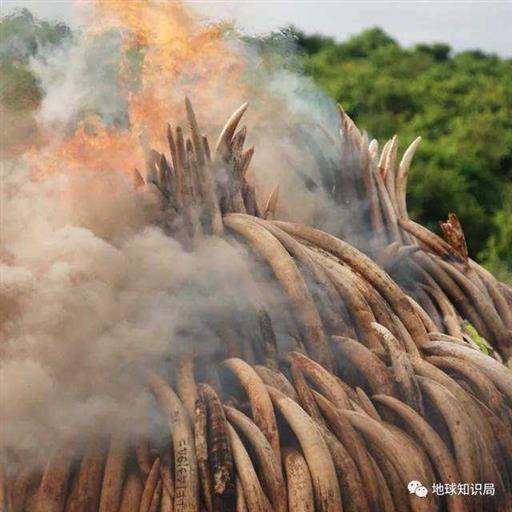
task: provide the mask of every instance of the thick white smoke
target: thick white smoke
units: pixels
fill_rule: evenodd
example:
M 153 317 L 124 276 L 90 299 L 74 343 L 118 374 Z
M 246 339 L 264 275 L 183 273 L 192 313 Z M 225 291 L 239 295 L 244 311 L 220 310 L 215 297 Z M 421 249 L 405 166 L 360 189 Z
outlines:
M 280 342 L 286 342 L 287 328 L 280 310 L 280 297 L 253 272 L 247 270 L 255 264 L 240 247 L 219 238 L 208 238 L 191 253 L 155 225 L 159 207 L 157 196 L 149 190 L 135 192 L 124 172 L 100 172 L 86 168 L 70 170 L 64 162 L 57 172 L 35 177 L 23 158 L 3 163 L 1 240 L 0 321 L 1 350 L 0 417 L 4 454 L 28 452 L 34 464 L 44 462 L 54 442 L 108 435 L 112 431 L 135 436 L 157 420 L 149 394 L 145 390 L 143 375 L 147 368 L 165 371 L 185 352 L 212 354 L 223 345 L 223 322 L 237 317 L 239 341 L 246 344 L 257 328 L 246 284 L 256 276 L 267 298 L 277 306 L 271 310 Z M 222 80 L 216 79 L 212 112 L 226 115 L 242 102 L 250 99 L 248 143 L 257 145 L 250 173 L 260 192 L 261 204 L 276 182 L 281 184 L 280 216 L 339 230 L 342 209 L 334 206 L 324 182 L 328 158 L 339 158 L 335 144 L 325 144 L 324 126 L 332 125 L 335 107 L 302 76 L 264 64 L 262 56 L 250 44 L 231 38 L 225 43 L 247 62 L 247 75 L 239 92 L 228 82 L 224 96 Z M 65 46 L 49 52 L 43 48 L 31 63 L 44 93 L 37 119 L 55 133 L 48 142 L 49 148 L 65 137 L 90 110 L 99 115 L 108 126 L 130 127 L 126 111 L 127 99 L 116 82 L 122 45 L 116 32 L 97 40 L 78 32 Z M 198 118 L 212 138 L 223 119 L 198 112 Z M 190 91 L 191 83 L 176 83 L 169 95 L 174 98 Z M 44 147 L 30 157 L 31 164 L 46 153 Z M 200 79 L 203 88 L 209 81 Z
M 25 172 L 11 170 L 2 187 L 2 260 L 0 298 L 3 314 L 1 325 L 2 345 L 0 416 L 3 444 L 7 449 L 29 451 L 33 460 L 43 457 L 55 440 L 119 431 L 134 433 L 153 420 L 142 376 L 144 370 L 150 368 L 162 370 L 186 352 L 211 354 L 220 347 L 218 324 L 222 315 L 231 313 L 225 295 L 226 288 L 240 289 L 248 277 L 244 252 L 218 238 L 207 239 L 196 251 L 190 253 L 156 227 L 148 226 L 140 211 L 152 211 L 152 196 L 143 192 L 136 198 L 129 182 L 120 174 L 103 177 L 85 172 L 33 182 Z M 238 309 L 244 308 L 243 300 L 238 302 Z

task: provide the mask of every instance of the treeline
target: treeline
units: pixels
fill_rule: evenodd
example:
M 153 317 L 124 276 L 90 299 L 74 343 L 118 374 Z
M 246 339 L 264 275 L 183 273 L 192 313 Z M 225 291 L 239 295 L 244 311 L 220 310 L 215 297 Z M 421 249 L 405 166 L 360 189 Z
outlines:
M 42 90 L 30 68 L 30 58 L 37 54 L 40 49 L 56 47 L 72 37 L 71 31 L 65 24 L 49 22 L 36 19 L 26 8 L 3 17 L 0 22 L 0 114 L 1 118 L 0 157 L 12 155 L 22 150 L 27 143 L 35 143 L 37 136 L 37 124 L 34 118 L 34 113 L 37 109 L 42 98 Z
M 379 28 L 371 28 L 343 42 L 338 42 L 333 39 L 289 30 L 302 52 L 302 67 L 330 95 L 341 103 L 355 121 L 377 139 L 384 140 L 396 133 L 400 135 L 400 144 L 402 151 L 418 134 L 423 137 L 410 177 L 408 204 L 413 217 L 435 229 L 438 221 L 446 218 L 448 212 L 456 212 L 462 221 L 472 255 L 505 278 L 512 269 L 512 61 L 476 50 L 456 53 L 446 44 L 419 44 L 411 48 L 404 48 Z
M 510 281 L 512 269 L 512 61 L 476 50 L 455 53 L 445 44 L 421 44 L 411 48 L 404 48 L 382 30 L 373 27 L 343 42 L 317 35 L 308 35 L 289 28 L 255 43 L 270 52 L 293 46 L 293 59 L 287 51 L 286 63 L 310 75 L 328 94 L 341 103 L 358 125 L 381 141 L 398 133 L 402 150 L 419 134 L 423 140 L 414 162 L 409 185 L 409 210 L 415 219 L 433 228 L 452 211 L 458 214 L 463 224 L 472 255 L 502 277 Z M 41 93 L 28 64 L 30 59 L 41 46 L 56 45 L 73 36 L 66 25 L 37 21 L 26 9 L 0 21 L 0 106 L 4 127 L 0 150 L 4 150 L 23 133 L 26 138 L 35 127 L 31 114 L 39 104 Z

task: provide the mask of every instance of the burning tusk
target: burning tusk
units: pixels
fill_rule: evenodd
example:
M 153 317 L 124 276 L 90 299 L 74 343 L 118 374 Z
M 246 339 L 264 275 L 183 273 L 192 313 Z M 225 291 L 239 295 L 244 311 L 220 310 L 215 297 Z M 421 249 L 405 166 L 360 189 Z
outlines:
M 229 421 L 235 428 L 241 432 L 251 445 L 257 458 L 261 476 L 268 496 L 275 512 L 287 512 L 286 488 L 280 464 L 276 459 L 271 446 L 263 434 L 255 424 L 243 413 L 229 406 L 224 407 Z
M 224 157 L 231 143 L 232 138 L 239 123 L 241 119 L 248 107 L 248 103 L 244 103 L 234 112 L 228 120 L 223 128 L 219 137 L 215 145 L 214 153 L 216 155 Z
M 409 172 L 412 161 L 418 147 L 421 141 L 421 137 L 417 137 L 409 146 L 405 152 L 400 162 L 396 180 L 396 191 L 398 216 L 404 219 L 408 218 L 406 198 L 407 182 Z
M 186 410 L 176 394 L 166 383 L 162 378 L 155 374 L 149 374 L 148 379 L 149 384 L 159 403 L 168 423 L 173 442 L 175 463 L 175 512 L 199 512 L 199 485 L 193 433 Z
M 404 352 L 400 344 L 390 331 L 380 324 L 373 323 L 372 327 L 378 335 L 388 354 L 390 359 L 395 381 L 398 387 L 403 400 L 420 414 L 424 415 L 422 394 L 411 364 L 408 354 Z
M 55 452 L 46 465 L 37 493 L 35 509 L 36 512 L 61 512 L 64 510 L 67 484 L 70 475 L 71 463 L 70 457 L 63 457 Z
M 296 448 L 285 448 L 283 451 L 283 457 L 288 487 L 288 496 L 289 510 L 296 512 L 314 512 L 314 498 L 313 489 L 310 472 L 306 461 L 301 453 Z
M 266 219 L 273 220 L 279 196 L 279 184 L 277 184 L 272 190 L 267 200 L 266 205 L 264 209 L 263 218 Z
M 78 512 L 91 510 L 98 511 L 102 481 L 102 477 L 104 462 L 104 457 L 100 446 L 95 446 L 84 455 L 83 457 L 66 505 L 66 512 Z
M 250 216 L 238 214 L 230 214 L 223 217 L 226 226 L 248 240 L 256 250 L 272 268 L 277 278 L 293 306 L 298 323 L 303 327 L 308 349 L 318 361 L 329 368 L 332 368 L 332 359 L 318 311 L 301 274 L 294 261 L 279 241 L 262 226 L 252 220 Z
M 142 482 L 135 472 L 131 472 L 128 476 L 125 482 L 122 493 L 121 503 L 119 508 L 119 512 L 139 512 L 140 505 L 143 489 Z M 93 509 L 88 509 L 92 511 Z
M 110 446 L 105 465 L 100 499 L 99 512 L 107 512 L 118 509 L 121 499 L 121 495 L 124 477 L 125 466 L 127 453 L 127 439 L 123 436 L 116 436 L 112 435 Z
M 228 431 L 227 422 L 222 404 L 215 390 L 209 384 L 200 384 L 199 389 L 200 398 L 206 403 L 208 425 L 207 434 L 208 461 L 209 471 L 212 478 L 213 502 L 213 509 L 220 511 L 228 510 L 230 507 L 235 505 L 235 478 L 233 466 L 233 460 Z
M 437 341 L 428 343 L 425 348 L 428 353 L 435 355 L 448 356 L 452 356 L 468 360 L 479 367 L 481 371 L 491 379 L 502 393 L 503 393 L 512 401 L 512 374 L 506 367 L 490 357 L 477 350 L 457 344 L 441 341 Z
M 334 255 L 345 262 L 366 279 L 377 289 L 390 304 L 397 315 L 410 333 L 416 344 L 421 345 L 428 341 L 427 334 L 416 314 L 408 302 L 405 294 L 387 274 L 381 269 L 367 256 L 347 243 L 333 236 L 313 228 L 294 223 L 278 221 L 273 221 L 276 225 L 293 236 L 301 238 Z
M 147 477 L 143 491 L 139 508 L 139 512 L 150 512 L 155 493 L 157 486 L 160 481 L 160 459 L 156 458 Z
M 268 387 L 268 391 L 274 404 L 281 412 L 297 437 L 308 465 L 311 475 L 314 492 L 316 509 L 322 512 L 338 512 L 342 510 L 341 498 L 334 464 L 328 448 L 317 425 L 298 404 L 279 392 L 275 388 Z
M 228 430 L 238 477 L 239 477 L 243 491 L 244 500 L 247 507 L 248 512 L 271 512 L 272 508 L 262 489 L 251 460 L 244 446 L 234 428 L 228 422 Z
M 237 358 L 232 358 L 224 361 L 224 365 L 237 376 L 249 399 L 252 413 L 253 420 L 263 433 L 271 445 L 277 460 L 281 463 L 279 437 L 276 420 L 270 397 L 265 385 L 253 368 L 242 360 Z
M 348 397 L 343 389 L 334 375 L 329 372 L 319 364 L 313 361 L 306 356 L 297 352 L 291 352 L 289 356 L 298 366 L 301 370 L 329 400 L 341 409 L 350 409 Z
M 412 408 L 393 397 L 381 395 L 376 395 L 372 398 L 386 406 L 401 417 L 411 430 L 431 459 L 442 481 L 452 481 L 457 482 L 462 481 L 454 460 L 445 444 L 437 432 Z M 447 503 L 449 512 L 466 512 L 467 510 L 462 496 L 458 495 L 447 496 Z

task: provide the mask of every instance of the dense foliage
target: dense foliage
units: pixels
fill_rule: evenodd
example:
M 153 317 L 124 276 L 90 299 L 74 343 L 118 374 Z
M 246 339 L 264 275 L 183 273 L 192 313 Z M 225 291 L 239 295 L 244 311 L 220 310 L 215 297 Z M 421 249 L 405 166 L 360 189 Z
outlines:
M 20 142 L 24 140 L 33 140 L 37 136 L 36 123 L 33 115 L 40 102 L 42 95 L 39 85 L 30 67 L 30 59 L 38 53 L 40 49 L 55 47 L 71 37 L 71 31 L 67 26 L 61 23 L 53 23 L 35 19 L 27 9 L 23 9 L 2 18 L 0 24 L 0 106 L 1 124 L 0 151 L 2 155 L 11 153 L 20 149 Z
M 65 38 L 70 36 L 70 29 L 63 24 L 55 24 L 43 21 L 36 21 L 30 12 L 25 9 L 13 15 L 4 17 L 0 24 L 0 100 L 4 106 L 15 110 L 33 109 L 38 103 L 40 99 L 40 94 L 34 77 L 29 70 L 28 63 L 29 59 L 36 54 L 39 48 L 57 45 Z
M 413 48 L 404 48 L 380 29 L 374 27 L 341 43 L 327 37 L 306 35 L 291 29 L 280 35 L 258 40 L 258 44 L 267 48 L 291 38 L 300 49 L 299 58 L 292 59 L 293 67 L 299 67 L 308 74 L 330 95 L 340 102 L 357 123 L 381 141 L 397 132 L 400 136 L 402 151 L 418 134 L 424 138 L 414 163 L 409 186 L 409 209 L 415 219 L 436 229 L 436 223 L 453 210 L 462 220 L 472 254 L 504 277 L 512 270 L 512 61 L 478 51 L 468 51 L 455 54 L 446 44 L 418 45 Z M 3 18 L 0 24 L 0 104 L 4 125 L 11 129 L 2 132 L 3 148 L 22 131 L 34 129 L 32 114 L 40 101 L 41 93 L 29 65 L 30 59 L 40 48 L 58 44 L 72 35 L 65 25 L 37 21 L 27 10 Z
M 485 261 L 495 271 L 504 272 L 512 270 L 512 61 L 478 51 L 455 53 L 446 44 L 418 45 L 413 48 L 404 48 L 380 29 L 374 27 L 341 43 L 329 38 L 294 32 L 294 36 L 303 52 L 305 70 L 332 96 L 341 103 L 351 116 L 374 137 L 383 140 L 396 133 L 400 134 L 402 150 L 419 134 L 423 140 L 414 162 L 409 187 L 409 206 L 414 218 L 436 230 L 436 223 L 452 211 L 458 213 L 463 223 L 472 254 Z

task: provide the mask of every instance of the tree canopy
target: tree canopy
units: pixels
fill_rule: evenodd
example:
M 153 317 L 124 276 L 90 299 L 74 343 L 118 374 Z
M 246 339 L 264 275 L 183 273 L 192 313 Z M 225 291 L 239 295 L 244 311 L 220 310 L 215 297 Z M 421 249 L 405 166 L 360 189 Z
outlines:
M 414 218 L 436 230 L 436 224 L 450 212 L 456 212 L 462 221 L 472 254 L 486 261 L 497 270 L 512 270 L 512 60 L 475 50 L 456 53 L 445 43 L 421 44 L 406 49 L 379 28 L 370 28 L 342 43 L 330 38 L 295 31 L 294 36 L 303 56 L 303 68 L 330 95 L 340 102 L 352 118 L 372 136 L 380 140 L 399 134 L 402 151 L 419 134 L 423 139 L 411 171 L 408 202 Z
M 420 44 L 407 49 L 379 28 L 370 28 L 342 42 L 319 35 L 308 35 L 291 27 L 268 37 L 250 40 L 268 53 L 281 51 L 285 40 L 288 65 L 311 76 L 325 92 L 339 102 L 359 126 L 381 141 L 398 133 L 401 151 L 418 135 L 424 137 L 410 174 L 408 202 L 412 217 L 437 231 L 437 221 L 445 218 L 449 212 L 456 212 L 463 224 L 472 255 L 509 279 L 512 271 L 512 59 L 505 59 L 477 50 L 455 53 L 446 43 Z M 30 59 L 40 48 L 59 44 L 72 36 L 70 29 L 62 24 L 37 20 L 25 9 L 2 19 L 0 23 L 0 108 L 11 129 L 2 134 L 2 147 L 8 145 L 10 134 L 34 129 L 32 115 L 41 99 L 40 87 L 29 66 Z

